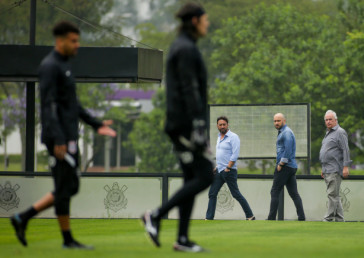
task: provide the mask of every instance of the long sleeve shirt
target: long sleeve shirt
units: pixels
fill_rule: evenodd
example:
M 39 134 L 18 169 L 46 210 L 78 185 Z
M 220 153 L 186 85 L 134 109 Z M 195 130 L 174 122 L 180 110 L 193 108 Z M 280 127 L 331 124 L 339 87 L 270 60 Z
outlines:
M 91 116 L 88 113 L 80 104 L 76 94 L 76 84 L 71 70 L 71 66 L 67 57 L 61 55 L 57 51 L 53 50 L 43 60 L 39 69 L 39 74 L 41 105 L 42 136 L 41 137 L 43 143 L 51 142 L 57 145 L 61 145 L 65 144 L 69 141 L 74 141 L 78 139 L 78 130 L 79 118 L 96 129 L 102 126 L 102 123 Z
M 348 143 L 348 137 L 346 131 L 337 124 L 337 125 L 330 130 L 327 130 L 324 138 L 322 144 L 320 151 L 320 161 L 322 165 L 322 173 L 334 173 L 336 172 L 342 175 L 344 166 L 351 166 L 350 153 Z
M 216 160 L 218 173 L 224 170 L 228 165 L 230 161 L 231 161 L 235 162 L 233 166 L 232 167 L 233 169 L 237 169 L 236 162 L 239 156 L 240 148 L 240 140 L 238 135 L 234 133 L 229 130 L 225 135 L 223 139 L 221 139 L 221 134 L 219 133 L 216 146 Z
M 277 142 L 276 143 L 277 159 L 276 164 L 281 163 L 279 162 L 285 163 L 286 166 L 293 168 L 297 168 L 297 164 L 295 159 L 296 147 L 296 143 L 294 134 L 292 130 L 286 125 L 284 125 L 278 132 Z
M 167 59 L 166 73 L 167 107 L 167 117 L 165 131 L 172 137 L 177 135 L 188 134 L 192 129 L 192 121 L 195 119 L 202 119 L 207 123 L 207 73 L 202 56 L 196 45 L 196 41 L 185 32 L 181 32 L 177 38 L 172 44 Z

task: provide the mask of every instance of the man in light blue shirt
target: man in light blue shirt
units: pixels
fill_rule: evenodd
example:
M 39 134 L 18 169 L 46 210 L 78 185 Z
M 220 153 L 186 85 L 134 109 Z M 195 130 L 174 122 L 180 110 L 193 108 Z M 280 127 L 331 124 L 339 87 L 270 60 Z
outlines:
M 295 158 L 296 146 L 295 137 L 293 132 L 286 124 L 285 116 L 281 113 L 277 113 L 274 117 L 274 125 L 278 132 L 276 145 L 277 155 L 276 167 L 274 173 L 274 178 L 271 193 L 271 198 L 270 211 L 268 216 L 268 220 L 276 220 L 279 202 L 279 196 L 285 185 L 287 190 L 295 205 L 299 221 L 305 221 L 305 216 L 301 198 L 298 192 L 296 178 L 297 166 Z
M 214 180 L 209 191 L 209 201 L 206 216 L 206 220 L 213 220 L 215 213 L 218 193 L 224 183 L 226 182 L 233 197 L 239 202 L 245 213 L 247 220 L 256 220 L 247 201 L 240 192 L 237 183 L 237 169 L 236 162 L 238 158 L 240 150 L 240 140 L 237 134 L 230 131 L 228 127 L 228 117 L 222 116 L 217 119 L 217 127 L 220 133 L 219 133 L 216 146 L 216 161 L 217 165 L 214 171 Z

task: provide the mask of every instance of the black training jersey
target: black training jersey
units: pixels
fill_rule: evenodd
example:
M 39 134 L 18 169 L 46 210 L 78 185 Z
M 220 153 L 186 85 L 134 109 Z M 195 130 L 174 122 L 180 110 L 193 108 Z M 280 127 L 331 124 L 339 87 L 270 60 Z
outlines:
M 39 71 L 41 106 L 41 111 L 42 133 L 41 138 L 43 143 L 47 143 L 51 142 L 57 145 L 61 145 L 65 144 L 69 141 L 78 139 L 78 128 L 79 118 L 80 118 L 95 129 L 99 128 L 102 124 L 101 122 L 90 116 L 87 112 L 80 104 L 77 98 L 75 81 L 71 70 L 71 66 L 68 57 L 63 56 L 54 50 L 44 58 L 40 66 Z
M 166 132 L 170 135 L 178 135 L 184 132 L 188 132 L 192 130 L 192 123 L 193 119 L 202 119 L 207 121 L 207 72 L 201 54 L 198 49 L 195 41 L 187 33 L 181 33 L 171 45 L 167 61 L 166 81 L 167 87 L 167 111 Z

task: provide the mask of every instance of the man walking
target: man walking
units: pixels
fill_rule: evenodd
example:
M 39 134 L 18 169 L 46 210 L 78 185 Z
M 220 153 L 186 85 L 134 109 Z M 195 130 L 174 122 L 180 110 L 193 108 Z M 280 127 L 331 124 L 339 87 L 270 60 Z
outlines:
M 184 184 L 167 203 L 152 212 L 146 212 L 142 218 L 145 228 L 154 244 L 159 248 L 159 227 L 161 219 L 174 207 L 179 207 L 179 224 L 177 241 L 174 245 L 174 250 L 185 252 L 200 252 L 205 250 L 189 239 L 188 232 L 190 218 L 196 195 L 205 189 L 213 182 L 213 167 L 209 154 L 206 128 L 207 122 L 207 78 L 205 66 L 201 54 L 196 45 L 197 40 L 206 35 L 209 24 L 207 15 L 200 5 L 192 3 L 187 3 L 177 12 L 177 17 L 182 21 L 177 39 L 172 43 L 167 60 L 167 72 L 166 76 L 167 94 L 167 118 L 165 130 L 170 137 L 172 141 L 182 169 L 184 178 Z
M 217 165 L 214 170 L 214 180 L 209 191 L 209 199 L 208 208 L 206 214 L 206 220 L 213 220 L 215 214 L 217 198 L 218 193 L 224 183 L 227 183 L 228 186 L 232 195 L 240 204 L 245 213 L 246 220 L 256 220 L 247 201 L 240 192 L 237 183 L 237 169 L 236 162 L 238 158 L 240 150 L 240 140 L 238 135 L 229 130 L 228 117 L 222 116 L 217 118 L 217 127 L 219 131 L 216 147 L 216 161 Z
M 295 137 L 293 132 L 286 124 L 285 116 L 281 113 L 274 114 L 274 125 L 278 132 L 277 143 L 276 141 L 277 156 L 276 167 L 274 173 L 274 178 L 271 193 L 271 198 L 270 211 L 268 216 L 268 220 L 276 220 L 276 218 L 279 202 L 279 196 L 285 185 L 286 185 L 287 190 L 295 205 L 299 221 L 305 221 L 305 216 L 301 198 L 298 192 L 296 178 L 297 166 L 295 158 L 296 146 Z
M 325 136 L 322 142 L 320 153 L 320 160 L 322 167 L 321 177 L 324 178 L 327 187 L 328 201 L 328 209 L 323 221 L 328 222 L 334 221 L 343 222 L 344 218 L 343 209 L 340 196 L 340 188 L 342 177 L 347 178 L 349 174 L 349 167 L 351 163 L 348 142 L 348 137 L 346 131 L 339 126 L 337 116 L 335 112 L 329 109 L 324 116 L 325 123 L 327 128 Z
M 27 246 L 25 231 L 29 220 L 40 212 L 52 206 L 55 206 L 55 211 L 63 237 L 63 248 L 82 249 L 91 249 L 92 247 L 81 244 L 72 237 L 70 226 L 70 198 L 78 192 L 79 186 L 78 158 L 79 154 L 77 145 L 78 135 L 79 118 L 94 128 L 100 135 L 116 136 L 115 131 L 108 127 L 113 122 L 109 120 L 101 122 L 90 116 L 80 104 L 76 95 L 76 87 L 74 78 L 71 69 L 69 58 L 77 54 L 79 46 L 79 29 L 71 23 L 64 21 L 59 23 L 54 27 L 53 32 L 55 39 L 55 47 L 43 60 L 40 66 L 39 72 L 40 88 L 42 133 L 41 137 L 42 141 L 46 146 L 49 154 L 49 165 L 52 171 L 52 176 L 54 180 L 55 190 L 47 194 L 33 205 L 27 210 L 11 217 L 11 222 L 15 230 L 18 240 L 25 246 Z

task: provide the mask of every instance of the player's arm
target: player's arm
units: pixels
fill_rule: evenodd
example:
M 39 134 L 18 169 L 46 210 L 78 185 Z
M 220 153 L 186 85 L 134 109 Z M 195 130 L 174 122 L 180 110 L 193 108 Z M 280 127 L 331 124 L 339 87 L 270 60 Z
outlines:
M 95 131 L 103 125 L 102 122 L 90 115 L 82 106 L 79 101 L 78 99 L 77 101 L 78 108 L 78 112 L 80 119 L 81 119 L 87 124 L 94 128 Z
M 103 135 L 115 137 L 116 136 L 116 132 L 108 126 L 112 125 L 113 121 L 111 120 L 106 120 L 102 121 L 102 122 L 97 119 L 93 117 L 83 108 L 78 100 L 78 107 L 79 117 L 86 123 L 93 127 L 95 131 L 97 131 L 98 134 Z

